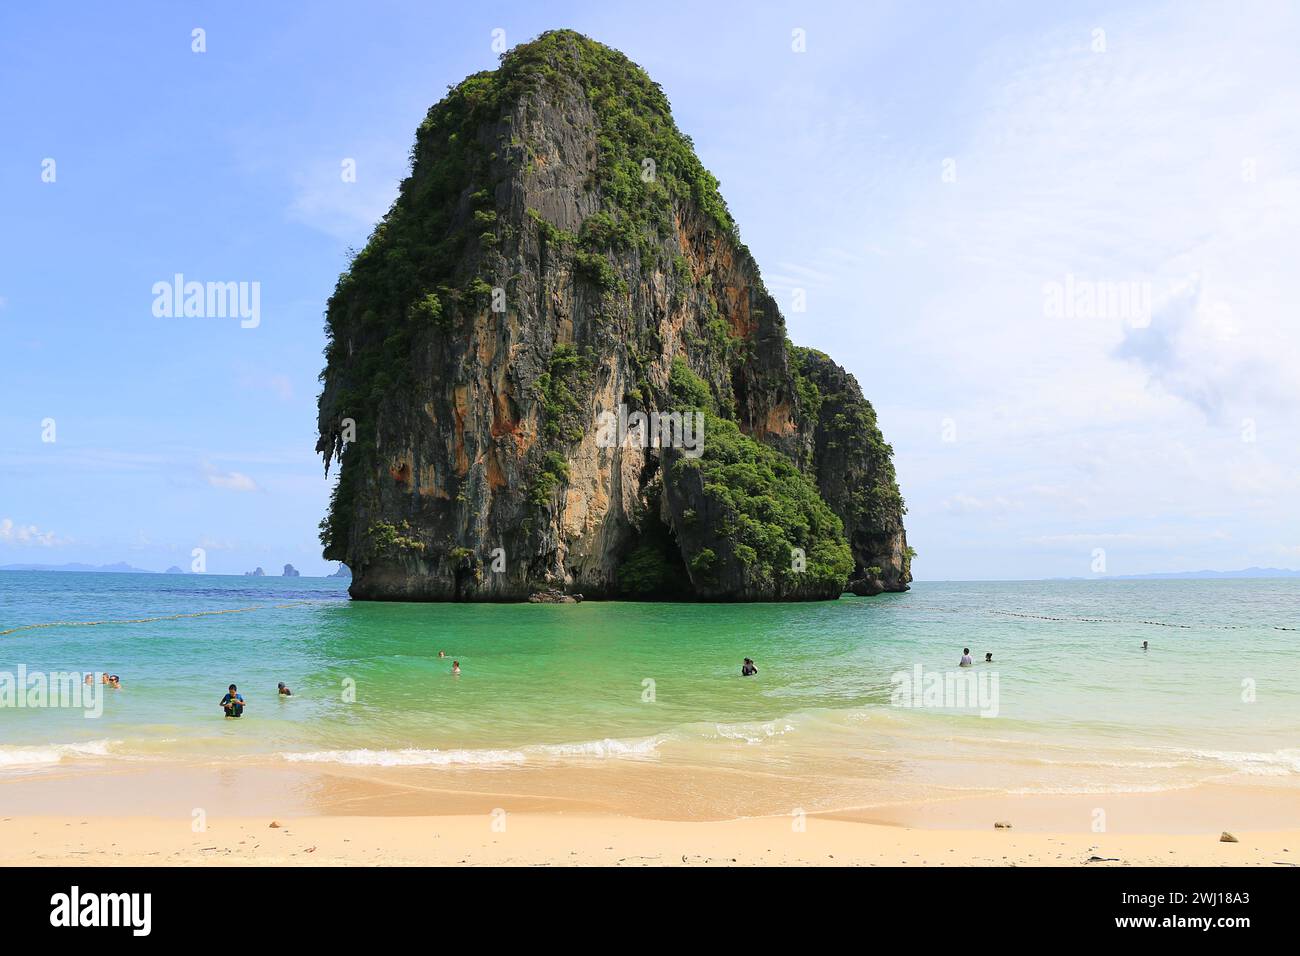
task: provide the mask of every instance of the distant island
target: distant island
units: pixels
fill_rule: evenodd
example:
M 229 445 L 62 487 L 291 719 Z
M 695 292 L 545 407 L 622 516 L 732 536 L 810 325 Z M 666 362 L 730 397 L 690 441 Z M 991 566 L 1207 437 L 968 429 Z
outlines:
M 244 572 L 244 576 L 265 576 L 265 572 L 262 567 L 258 566 L 253 571 L 249 572 Z
M 350 579 L 352 576 L 351 572 L 346 565 L 340 564 L 335 572 L 326 576 L 330 578 L 343 578 Z
M 301 576 L 299 571 L 294 568 L 292 564 L 286 563 L 283 569 L 282 576 L 287 577 L 297 577 Z

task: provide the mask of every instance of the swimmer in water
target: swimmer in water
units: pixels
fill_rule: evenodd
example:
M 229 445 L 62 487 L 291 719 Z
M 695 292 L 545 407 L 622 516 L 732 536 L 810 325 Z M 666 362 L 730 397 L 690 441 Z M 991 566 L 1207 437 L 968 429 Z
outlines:
M 292 691 L 283 682 L 279 682 L 277 686 L 279 696 L 292 696 Z
M 992 652 L 986 652 L 985 661 L 987 663 L 993 662 L 993 657 Z
M 461 674 L 460 666 L 458 661 L 453 661 L 452 674 L 457 676 Z
M 750 676 L 754 676 L 758 674 L 758 670 L 751 658 L 745 658 L 742 666 L 741 675 L 746 677 Z
M 1148 642 L 1144 640 L 1142 644 L 1142 648 L 1144 651 L 1148 650 Z
M 439 650 L 438 654 L 438 658 L 443 660 L 446 656 L 445 651 L 441 650 Z
M 969 648 L 963 648 L 963 654 L 960 661 L 959 666 L 964 667 L 973 666 L 973 661 L 971 657 Z

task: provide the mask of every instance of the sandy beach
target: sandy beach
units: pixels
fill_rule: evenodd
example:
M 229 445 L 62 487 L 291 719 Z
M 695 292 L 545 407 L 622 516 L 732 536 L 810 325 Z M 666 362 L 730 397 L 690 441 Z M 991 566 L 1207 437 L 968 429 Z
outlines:
M 965 831 L 927 830 L 809 817 L 801 831 L 791 819 L 772 818 L 702 823 L 645 820 L 622 817 L 523 813 L 519 814 L 416 817 L 315 817 L 282 819 L 234 818 L 209 821 L 205 831 L 196 833 L 185 819 L 40 817 L 0 821 L 0 864 L 111 866 L 239 865 L 244 866 L 420 865 L 615 866 L 795 866 L 818 865 L 877 866 L 1293 866 L 1300 861 L 1300 830 L 1240 833 L 1238 843 L 1221 843 L 1216 834 L 1138 835 L 1019 833 L 1014 830 Z
M 666 818 L 650 804 L 628 801 L 614 812 L 590 797 L 599 791 L 631 793 L 654 776 L 653 768 L 454 774 L 259 766 L 239 768 L 196 765 L 43 774 L 6 782 L 0 790 L 0 865 L 612 865 L 1137 866 L 1141 865 L 1288 866 L 1300 864 L 1300 831 L 1294 827 L 1295 794 L 1290 788 L 1200 787 L 1164 793 L 1027 795 L 991 794 L 741 818 Z M 1237 843 L 1219 841 L 1224 829 L 1237 836 Z

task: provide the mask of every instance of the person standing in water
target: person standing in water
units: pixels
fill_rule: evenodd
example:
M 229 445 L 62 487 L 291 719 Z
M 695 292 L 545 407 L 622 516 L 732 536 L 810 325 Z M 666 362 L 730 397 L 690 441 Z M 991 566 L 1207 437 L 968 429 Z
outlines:
M 1145 639 L 1142 644 L 1142 649 L 1145 651 L 1149 649 L 1148 647 L 1148 643 Z
M 284 682 L 279 682 L 277 686 L 278 695 L 283 696 L 292 696 L 292 691 L 288 688 Z
M 452 671 L 451 673 L 455 676 L 459 676 L 461 672 L 460 666 L 458 661 L 454 660 L 453 663 Z
M 742 665 L 741 676 L 745 677 L 758 675 L 758 670 L 751 658 L 745 657 Z
M 245 706 L 245 702 L 241 694 L 238 693 L 236 685 L 232 683 L 228 689 L 228 693 L 222 698 L 221 703 L 226 717 L 231 718 L 237 718 L 241 717 Z
M 986 663 L 990 663 L 993 661 L 993 657 L 992 652 L 986 652 L 985 661 Z
M 963 654 L 960 661 L 959 666 L 964 667 L 973 666 L 973 661 L 971 657 L 969 648 L 963 648 Z

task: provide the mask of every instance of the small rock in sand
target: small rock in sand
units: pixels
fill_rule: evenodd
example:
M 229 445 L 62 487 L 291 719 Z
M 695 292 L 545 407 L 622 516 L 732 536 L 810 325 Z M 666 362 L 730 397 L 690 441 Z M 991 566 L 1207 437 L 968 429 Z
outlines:
M 999 821 L 994 823 L 994 829 L 1011 829 L 1013 825 L 1009 822 L 1003 821 Z
M 1222 831 L 1220 838 L 1220 842 L 1231 843 L 1235 843 L 1239 842 L 1236 837 L 1227 831 Z
M 277 821 L 273 821 L 269 824 L 269 828 L 280 828 L 281 824 Z

